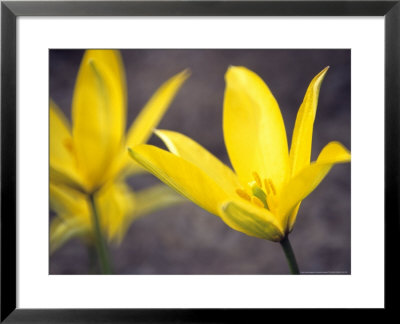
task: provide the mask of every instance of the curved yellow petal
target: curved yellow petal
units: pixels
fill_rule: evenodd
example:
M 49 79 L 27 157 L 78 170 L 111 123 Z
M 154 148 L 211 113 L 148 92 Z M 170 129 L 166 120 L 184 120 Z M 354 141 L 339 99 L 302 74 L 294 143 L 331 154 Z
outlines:
M 294 226 L 295 222 L 296 221 L 298 212 L 300 208 L 301 202 L 299 202 L 292 210 L 288 215 L 286 218 L 287 218 L 287 231 L 290 233 L 292 230 Z
M 114 173 L 124 172 L 126 174 L 133 174 L 141 170 L 132 161 L 127 152 L 127 148 L 140 144 L 144 144 L 150 137 L 154 129 L 159 123 L 163 116 L 166 112 L 177 93 L 190 74 L 189 70 L 184 70 L 171 78 L 162 84 L 143 108 L 130 127 L 128 131 L 125 146 L 118 158 L 114 167 Z
M 159 184 L 136 192 L 136 206 L 135 211 L 131 218 L 132 221 L 137 218 L 155 211 L 180 203 L 189 201 L 186 198 L 179 194 L 174 190 L 167 186 L 163 184 Z
M 146 173 L 146 170 L 140 165 L 131 159 L 128 152 L 128 148 L 123 148 L 125 149 L 121 149 L 119 153 L 115 155 L 111 165 L 105 178 L 112 181 L 123 181 L 128 177 L 140 174 Z
M 312 142 L 313 128 L 317 107 L 320 88 L 323 80 L 329 67 L 327 67 L 314 77 L 309 86 L 298 112 L 292 137 L 292 141 L 291 145 L 290 154 L 291 176 L 295 175 L 302 169 L 310 164 Z
M 224 100 L 223 125 L 224 137 L 230 159 L 235 170 L 244 185 L 253 180 L 253 172 L 257 172 L 262 179 L 267 178 L 272 179 L 278 191 L 284 182 L 288 172 L 289 164 L 288 148 L 285 127 L 278 104 L 267 86 L 257 74 L 243 67 L 230 67 L 225 75 L 226 85 Z
M 162 130 L 156 130 L 155 134 L 160 137 L 168 148 L 170 152 L 192 163 L 205 172 L 227 192 L 235 193 L 236 189 L 241 188 L 239 180 L 232 170 L 199 144 L 188 137 L 177 132 Z
M 154 129 L 158 124 L 168 108 L 170 104 L 183 84 L 190 74 L 188 70 L 184 70 L 171 78 L 167 81 L 158 89 L 147 103 L 135 120 L 129 129 L 126 142 L 126 147 L 133 147 L 136 145 L 145 143 L 151 135 Z
M 351 154 L 341 143 L 336 141 L 332 141 L 327 144 L 321 151 L 315 163 L 323 164 L 321 163 L 330 164 L 343 163 L 350 162 L 351 160 Z
M 51 221 L 49 233 L 50 241 L 50 254 L 52 254 L 69 240 L 77 236 L 85 235 L 88 231 L 88 227 L 83 225 L 79 220 L 61 217 L 56 217 Z
M 117 183 L 111 183 L 105 186 L 96 194 L 95 199 L 102 229 L 106 233 L 109 240 L 115 240 L 119 243 L 122 239 L 131 222 L 131 219 L 135 209 L 135 195 L 127 185 L 121 181 Z M 58 233 L 54 244 L 58 245 L 57 241 L 63 240 L 61 235 L 67 236 L 71 233 L 81 233 L 84 229 L 90 233 L 93 229 L 92 209 L 91 208 L 85 194 L 80 193 L 74 190 L 69 187 L 56 185 L 52 183 L 50 185 L 50 208 L 57 213 L 58 218 L 62 219 L 62 224 L 55 225 L 54 230 Z
M 50 225 L 50 253 L 52 253 L 73 237 L 81 235 L 87 235 L 90 231 L 91 227 L 91 223 L 88 204 L 86 200 L 85 195 L 66 186 L 55 185 L 54 183 L 50 183 L 50 209 L 58 215 L 52 221 Z
M 50 145 L 49 149 L 50 159 L 50 168 L 53 172 L 50 172 L 50 180 L 56 180 L 58 176 L 69 179 L 76 184 L 77 187 L 82 187 L 81 179 L 76 167 L 76 161 L 73 150 L 72 143 L 72 139 L 69 122 L 54 101 L 50 99 L 49 120 L 49 137 Z
M 71 151 L 71 144 L 72 138 L 70 130 L 70 125 L 67 119 L 60 109 L 53 100 L 50 99 L 49 110 L 49 117 L 50 139 L 50 162 L 53 166 L 57 166 L 61 170 L 69 168 L 74 165 L 73 155 Z
M 134 211 L 135 205 L 135 195 L 131 189 L 123 182 L 116 183 L 113 183 L 108 185 L 98 192 L 96 199 L 97 207 L 101 225 L 109 240 L 115 239 L 117 243 L 120 243 L 130 224 L 129 220 Z
M 126 106 L 126 89 L 124 73 L 121 56 L 118 51 L 110 50 L 87 50 L 84 55 L 79 71 L 74 92 L 72 106 L 73 134 L 73 144 L 79 169 L 85 178 L 89 191 L 94 190 L 104 182 L 107 171 L 115 155 L 121 150 L 125 128 Z
M 50 183 L 57 185 L 67 186 L 73 189 L 82 193 L 86 193 L 87 192 L 87 188 L 81 183 L 79 178 L 75 177 L 75 175 L 74 174 L 66 173 L 59 171 L 55 168 L 53 168 L 50 164 L 49 173 L 50 179 Z
M 50 197 L 50 209 L 58 215 L 52 221 L 50 225 L 50 253 L 54 252 L 71 238 L 81 235 L 85 235 L 89 233 L 91 228 L 91 223 L 88 203 L 85 197 L 85 195 L 66 186 L 56 185 L 51 182 L 49 187 Z
M 297 205 L 316 188 L 335 164 L 349 162 L 351 158 L 350 152 L 341 144 L 337 142 L 331 142 L 325 146 L 318 157 L 317 161 L 306 167 L 302 170 L 285 185 L 279 197 L 278 217 L 282 219 L 287 219 L 287 232 L 290 232 L 295 222 L 295 216 L 288 220 L 290 214 Z
M 220 204 L 228 199 L 228 194 L 205 172 L 192 163 L 167 151 L 158 148 L 154 146 L 141 144 L 129 150 L 133 159 L 135 160 L 151 173 L 181 194 L 201 207 L 213 214 L 218 215 L 218 209 Z
M 264 208 L 257 207 L 243 201 L 231 201 L 224 203 L 221 207 L 221 217 L 226 224 L 232 228 L 248 235 L 277 242 L 282 240 L 284 236 L 284 233 L 273 214 Z
M 50 209 L 57 213 L 58 215 L 62 215 L 69 218 L 75 218 L 79 220 L 83 223 L 90 224 L 90 211 L 88 203 L 85 195 L 69 187 L 50 183 L 49 187 L 50 199 Z

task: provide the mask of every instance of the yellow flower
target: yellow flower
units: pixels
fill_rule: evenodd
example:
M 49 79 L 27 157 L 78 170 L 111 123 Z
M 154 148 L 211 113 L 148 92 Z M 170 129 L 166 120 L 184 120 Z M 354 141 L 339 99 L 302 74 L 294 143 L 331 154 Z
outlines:
M 324 69 L 311 81 L 297 115 L 290 152 L 289 153 L 285 127 L 279 107 L 268 87 L 257 74 L 243 67 L 230 67 L 226 74 L 226 87 L 224 101 L 223 124 L 224 137 L 229 157 L 235 172 L 190 138 L 176 132 L 161 130 L 155 132 L 163 140 L 170 152 L 150 145 L 139 145 L 130 150 L 131 156 L 140 164 L 168 185 L 211 213 L 217 215 L 230 227 L 245 234 L 274 241 L 282 241 L 293 228 L 301 201 L 313 191 L 336 163 L 350 162 L 350 153 L 339 142 L 331 142 L 324 147 L 316 161 L 310 163 L 313 127 L 320 87 L 328 68 Z
M 54 102 L 50 99 L 50 208 L 56 212 L 58 217 L 52 222 L 50 232 L 51 250 L 55 249 L 72 236 L 90 232 L 92 227 L 91 209 L 88 199 L 90 195 L 94 196 L 100 217 L 101 227 L 110 239 L 120 240 L 131 220 L 139 215 L 175 202 L 178 198 L 169 188 L 157 186 L 135 194 L 123 181 L 127 176 L 144 171 L 138 164 L 132 164 L 126 150 L 127 147 L 146 142 L 161 119 L 179 89 L 188 76 L 188 72 L 184 71 L 171 78 L 160 87 L 144 107 L 125 135 L 127 101 L 126 84 L 121 54 L 114 50 L 87 50 L 82 60 L 75 85 L 72 103 L 72 127 L 64 115 Z M 154 194 L 159 194 L 156 202 Z M 152 199 L 153 205 L 147 200 Z

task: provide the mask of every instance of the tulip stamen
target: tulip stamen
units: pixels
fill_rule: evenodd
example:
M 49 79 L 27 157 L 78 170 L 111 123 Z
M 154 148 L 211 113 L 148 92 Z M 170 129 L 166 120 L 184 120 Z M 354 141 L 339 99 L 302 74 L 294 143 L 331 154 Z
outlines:
M 246 193 L 243 189 L 237 189 L 236 192 L 240 197 L 248 201 L 251 201 L 251 199 L 250 195 Z
M 261 208 L 264 208 L 265 207 L 263 202 L 258 198 L 256 196 L 252 196 L 251 198 L 251 202 L 257 206 Z
M 271 179 L 268 179 L 268 183 L 269 183 L 271 189 L 274 196 L 276 195 L 276 190 L 273 183 Z
M 264 179 L 264 186 L 266 190 L 266 194 L 268 195 L 272 192 L 271 191 L 269 187 L 269 185 L 267 179 Z
M 254 181 L 249 182 L 248 185 L 250 192 L 246 190 L 239 188 L 241 189 L 236 189 L 236 193 L 242 198 L 252 203 L 258 207 L 263 208 L 269 209 L 267 200 L 267 196 L 265 192 L 262 188 L 262 182 L 257 172 L 253 172 L 252 174 L 254 179 Z
M 257 172 L 253 172 L 252 174 L 255 181 L 258 187 L 262 188 L 262 185 L 261 180 Z
M 262 203 L 262 207 L 264 207 L 268 209 L 267 197 L 264 191 L 258 185 L 254 184 L 251 187 L 252 192 L 254 197 L 255 197 Z M 256 205 L 260 206 L 259 204 Z
M 250 189 L 250 193 L 243 189 L 236 189 L 236 193 L 242 198 L 248 201 L 261 208 L 265 208 L 269 210 L 274 206 L 273 196 L 276 196 L 276 189 L 271 179 L 265 178 L 262 183 L 260 176 L 257 172 L 252 172 L 252 177 L 253 175 L 254 180 L 249 182 L 248 185 Z M 265 190 L 262 188 L 264 183 Z

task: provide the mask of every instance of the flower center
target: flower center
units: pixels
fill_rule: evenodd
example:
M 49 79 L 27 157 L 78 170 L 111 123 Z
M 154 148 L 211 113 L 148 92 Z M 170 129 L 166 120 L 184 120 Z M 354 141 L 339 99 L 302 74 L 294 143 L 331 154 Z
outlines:
M 273 207 L 273 197 L 276 196 L 276 189 L 271 179 L 266 179 L 262 182 L 260 177 L 256 171 L 252 173 L 254 181 L 248 182 L 249 189 L 248 191 L 241 189 L 237 189 L 236 192 L 240 197 L 248 201 L 261 208 L 265 208 L 271 210 L 271 207 Z

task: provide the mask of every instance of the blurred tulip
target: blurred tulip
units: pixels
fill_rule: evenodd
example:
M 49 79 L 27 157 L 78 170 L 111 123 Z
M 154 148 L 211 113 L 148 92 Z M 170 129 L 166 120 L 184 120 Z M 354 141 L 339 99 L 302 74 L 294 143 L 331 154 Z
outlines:
M 127 153 L 127 148 L 147 141 L 163 116 L 178 91 L 189 75 L 186 70 L 172 77 L 159 88 L 142 110 L 125 135 L 127 100 L 125 75 L 121 56 L 119 52 L 114 50 L 87 50 L 84 55 L 77 77 L 72 102 L 72 127 L 64 115 L 54 102 L 50 99 L 50 207 L 58 216 L 51 222 L 50 237 L 50 249 L 52 253 L 67 240 L 77 235 L 91 241 L 98 236 L 107 235 L 108 239 L 120 242 L 131 222 L 138 216 L 183 200 L 176 193 L 163 185 L 137 192 L 133 192 L 124 182 L 126 177 L 145 171 L 137 164 L 132 164 Z

